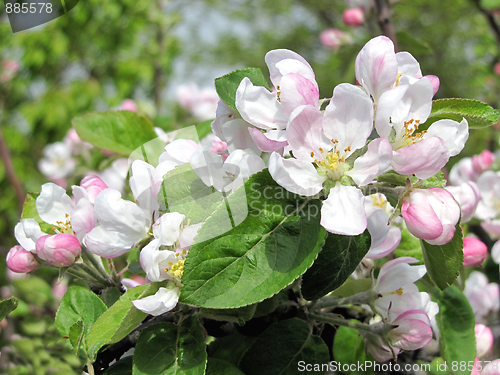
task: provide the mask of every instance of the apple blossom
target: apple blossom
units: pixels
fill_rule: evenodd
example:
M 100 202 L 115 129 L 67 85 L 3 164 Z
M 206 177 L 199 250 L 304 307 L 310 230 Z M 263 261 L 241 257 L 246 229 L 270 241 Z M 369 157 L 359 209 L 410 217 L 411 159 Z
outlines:
M 6 259 L 7 267 L 12 271 L 18 273 L 27 273 L 32 271 L 40 267 L 40 264 L 36 260 L 31 252 L 26 250 L 20 245 L 16 245 L 10 249 L 7 255 Z
M 460 217 L 460 210 L 452 195 L 448 191 L 439 188 L 423 189 L 417 189 L 413 188 L 402 200 L 401 213 L 406 223 L 408 229 L 415 237 L 425 240 L 429 243 L 435 245 L 442 245 L 450 241 L 453 237 L 455 233 L 455 227 Z
M 487 247 L 484 243 L 476 238 L 472 237 L 464 237 L 463 242 L 464 261 L 463 264 L 465 266 L 477 266 L 481 265 L 484 260 L 487 256 L 488 252 Z
M 465 223 L 471 220 L 475 213 L 478 205 L 480 201 L 481 195 L 479 188 L 476 183 L 472 181 L 467 181 L 469 182 L 464 182 L 458 186 L 446 186 L 445 189 L 452 194 L 454 198 L 457 202 L 461 209 L 461 222 Z
M 475 171 L 473 167 L 471 158 L 463 158 L 456 163 L 452 168 L 449 173 L 449 181 L 451 185 L 457 186 L 463 183 L 467 182 L 472 181 L 476 182 L 479 176 L 479 174 Z
M 214 88 L 206 88 L 200 89 L 196 84 L 192 83 L 191 84 L 179 86 L 176 91 L 177 98 L 180 106 L 190 111 L 194 116 L 203 121 L 214 118 L 215 112 L 219 98 Z
M 286 132 L 287 124 L 293 111 L 299 106 L 308 105 L 319 109 L 319 91 L 313 70 L 307 61 L 301 56 L 290 50 L 281 49 L 271 51 L 266 54 L 265 60 L 270 72 L 270 78 L 277 91 L 269 92 L 265 87 L 255 86 L 248 78 L 244 78 L 237 89 L 235 103 L 242 118 L 249 123 L 264 131 L 262 134 L 257 128 L 251 131 L 252 137 L 261 150 L 269 152 L 281 150 L 286 145 L 287 137 Z
M 481 372 L 481 375 L 500 375 L 500 359 L 497 359 L 489 363 L 485 366 Z
M 154 316 L 158 316 L 163 314 L 173 309 L 177 304 L 180 293 L 180 289 L 171 282 L 169 282 L 166 288 L 162 287 L 153 295 L 137 300 L 132 301 L 133 304 L 137 309 Z
M 120 106 L 120 110 L 124 110 L 128 111 L 137 112 L 138 108 L 137 109 L 137 105 L 134 100 L 130 99 L 127 99 L 123 100 Z
M 36 248 L 38 257 L 49 262 L 56 267 L 68 267 L 72 265 L 81 252 L 81 246 L 79 240 L 74 235 L 66 233 L 59 233 L 54 235 L 47 235 L 40 237 L 36 243 Z
M 39 170 L 52 181 L 59 181 L 67 177 L 75 170 L 76 164 L 75 160 L 72 157 L 72 150 L 62 141 L 47 145 L 43 150 L 44 156 L 39 162 Z
M 483 273 L 476 271 L 472 271 L 465 283 L 464 294 L 468 299 L 478 323 L 484 322 L 484 319 L 490 316 L 490 315 L 499 311 L 499 286 L 495 283 L 489 283 L 487 277 Z
M 476 173 L 480 174 L 489 169 L 491 165 L 495 159 L 495 155 L 491 152 L 488 150 L 484 150 L 478 155 L 473 155 L 472 158 L 472 164 L 473 168 Z
M 79 185 L 86 190 L 88 195 L 89 201 L 93 204 L 95 201 L 95 199 L 100 192 L 108 187 L 101 178 L 95 175 L 88 175 L 82 179 Z
M 331 28 L 321 32 L 320 36 L 320 40 L 323 45 L 330 48 L 336 48 L 350 41 L 350 36 L 338 29 Z
M 328 197 L 323 203 L 321 211 L 321 224 L 327 231 L 339 234 L 356 235 L 362 233 L 367 228 L 367 220 L 364 205 L 364 195 L 355 185 L 362 186 L 367 184 L 388 168 L 393 153 L 386 139 L 377 139 L 369 143 L 366 153 L 353 161 L 348 158 L 356 151 L 364 147 L 372 129 L 373 108 L 370 100 L 360 88 L 347 84 L 341 84 L 335 88 L 333 96 L 323 115 L 317 108 L 308 105 L 297 108 L 292 115 L 287 132 L 290 146 L 295 158 L 285 159 L 275 152 L 271 154 L 269 162 L 269 171 L 276 182 L 291 192 L 307 196 L 314 196 L 324 189 Z
M 477 180 L 477 185 L 481 194 L 481 199 L 476 209 L 475 216 L 482 221 L 481 225 L 484 229 L 495 237 L 500 236 L 500 208 L 498 205 L 498 200 L 500 196 L 500 176 L 499 172 L 487 171 L 482 173 Z

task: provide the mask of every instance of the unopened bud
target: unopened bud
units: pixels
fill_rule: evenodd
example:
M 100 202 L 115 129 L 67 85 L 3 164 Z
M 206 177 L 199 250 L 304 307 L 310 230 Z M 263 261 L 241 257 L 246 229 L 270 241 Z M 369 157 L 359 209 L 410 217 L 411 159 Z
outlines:
M 494 337 L 492 332 L 490 328 L 482 324 L 475 324 L 476 349 L 477 351 L 476 355 L 479 359 L 483 357 L 493 348 Z
M 353 27 L 357 27 L 363 25 L 365 20 L 364 17 L 364 12 L 359 8 L 352 8 L 345 11 L 344 10 L 343 16 L 342 18 L 345 25 L 348 26 Z
M 73 235 L 65 233 L 61 233 L 53 235 L 48 235 L 40 237 L 36 243 L 36 248 L 37 254 L 40 258 L 49 262 L 56 267 L 67 267 L 72 265 L 81 252 L 81 246 L 79 240 Z
M 94 203 L 97 196 L 101 191 L 108 188 L 108 187 L 101 178 L 95 175 L 90 175 L 83 178 L 80 184 L 80 186 L 84 188 L 87 192 L 89 197 L 89 202 Z
M 6 260 L 7 265 L 10 270 L 17 273 L 27 273 L 36 269 L 41 266 L 36 260 L 32 254 L 32 253 L 26 250 L 20 245 L 16 245 L 10 249 L 7 255 Z
M 463 245 L 464 259 L 463 266 L 479 266 L 483 262 L 487 255 L 487 246 L 481 241 L 476 238 L 470 237 L 465 237 L 463 240 Z

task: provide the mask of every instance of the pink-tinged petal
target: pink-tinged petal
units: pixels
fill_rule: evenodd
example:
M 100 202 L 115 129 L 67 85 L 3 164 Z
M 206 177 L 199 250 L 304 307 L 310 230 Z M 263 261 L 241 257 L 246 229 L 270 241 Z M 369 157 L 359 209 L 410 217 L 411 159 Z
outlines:
M 221 130 L 227 143 L 227 148 L 230 153 L 234 151 L 239 149 L 244 150 L 251 150 L 254 154 L 259 155 L 261 154 L 261 151 L 256 143 L 253 138 L 249 129 L 253 129 L 260 132 L 260 130 L 249 126 L 250 124 L 242 119 L 237 119 L 230 121 L 226 122 L 221 128 Z
M 108 187 L 100 177 L 96 175 L 88 175 L 83 178 L 80 183 L 80 186 L 86 190 L 90 203 L 94 203 L 96 197 L 100 192 Z
M 347 175 L 351 177 L 358 186 L 363 186 L 373 181 L 373 179 L 388 169 L 391 163 L 393 154 L 392 148 L 388 140 L 384 138 L 379 138 L 372 141 L 368 146 L 367 152 L 363 155 L 355 160 L 353 168 L 345 173 Z
M 94 206 L 96 217 L 102 227 L 108 231 L 116 231 L 125 234 L 127 237 L 135 239 L 137 241 L 147 236 L 146 228 L 146 219 L 143 211 L 138 205 L 133 202 L 122 199 L 119 191 L 109 188 L 102 191 L 96 198 Z
M 271 140 L 267 137 L 266 138 L 266 133 L 262 133 L 259 129 L 249 127 L 248 130 L 250 135 L 252 139 L 260 150 L 264 152 L 269 152 L 278 151 L 282 149 L 289 144 L 286 141 L 282 142 Z
M 436 94 L 439 89 L 440 85 L 440 81 L 438 77 L 434 75 L 426 75 L 425 78 L 429 79 L 433 87 L 433 96 Z
M 332 98 L 325 110 L 323 124 L 324 134 L 330 139 L 338 139 L 340 147 L 344 148 L 351 147 L 351 154 L 356 149 L 364 147 L 367 139 L 371 133 L 373 128 L 373 104 L 370 99 L 362 89 L 356 86 L 349 84 L 341 84 L 335 87 Z
M 393 353 L 394 352 L 395 356 L 399 354 L 399 349 L 397 348 L 393 348 L 393 352 L 391 351 L 389 347 L 381 341 L 378 345 L 376 345 L 370 342 L 367 343 L 367 345 L 366 349 L 374 358 L 376 360 L 379 362 L 385 362 L 393 358 Z
M 440 171 L 448 161 L 449 157 L 443 140 L 438 137 L 431 137 L 394 151 L 393 158 L 391 163 L 395 171 L 403 175 L 414 175 L 421 179 L 426 179 L 431 177 Z
M 375 289 L 381 293 L 391 292 L 405 286 L 411 285 L 426 274 L 426 266 L 410 266 L 411 263 L 419 263 L 417 259 L 410 257 L 400 257 L 385 263 L 381 268 Z
M 385 239 L 379 246 L 375 247 L 371 247 L 367 254 L 366 253 L 365 258 L 372 259 L 379 259 L 388 255 L 394 250 L 396 249 L 399 244 L 401 240 L 401 230 L 396 227 L 391 227 Z
M 275 152 L 273 152 L 269 159 L 269 171 L 274 180 L 280 185 L 290 192 L 306 196 L 313 196 L 320 192 L 323 188 L 322 184 L 327 178 L 319 175 L 314 167 L 311 163 L 296 159 L 285 159 Z
M 27 273 L 32 271 L 40 267 L 40 265 L 35 259 L 33 255 L 30 251 L 25 250 L 22 246 L 16 245 L 10 249 L 6 257 L 7 267 L 12 271 L 18 273 Z
M 403 350 L 415 350 L 421 348 L 426 345 L 432 340 L 433 334 L 430 325 L 430 321 L 425 312 L 417 310 L 410 310 L 398 316 L 392 323 L 398 325 L 398 327 L 390 331 L 388 337 L 392 340 L 393 345 Z
M 318 108 L 319 95 L 319 91 L 316 85 L 315 85 L 308 79 L 298 74 L 291 73 L 286 75 L 281 79 L 280 90 L 281 109 L 284 114 L 289 115 L 298 107 L 304 105 L 310 105 Z
M 375 127 L 378 134 L 382 137 L 388 138 L 394 125 L 391 121 L 391 117 L 393 112 L 397 106 L 402 100 L 409 86 L 407 85 L 400 85 L 382 94 L 378 101 L 375 116 Z
M 500 375 L 500 359 L 497 359 L 489 363 L 485 366 L 481 372 L 481 375 Z
M 402 98 L 396 105 L 390 114 L 391 120 L 396 130 L 396 138 L 401 136 L 400 132 L 405 132 L 404 126 L 404 122 L 412 120 L 421 124 L 427 120 L 432 108 L 432 84 L 427 78 L 423 78 L 410 85 L 409 85 Z
M 59 233 L 54 235 L 47 235 L 39 238 L 36 244 L 37 254 L 39 258 L 47 261 L 56 267 L 68 267 L 72 265 L 81 252 L 81 246 L 79 240 L 73 235 L 65 233 Z
M 191 140 L 179 139 L 172 142 L 165 146 L 165 152 L 160 155 L 159 162 L 160 163 L 164 161 L 169 160 L 177 162 L 177 164 L 183 164 L 189 162 L 190 159 L 193 153 L 200 148 L 199 144 Z
M 429 137 L 436 136 L 443 140 L 448 152 L 449 157 L 457 155 L 464 147 L 469 135 L 467 120 L 464 118 L 460 123 L 447 119 L 440 120 L 432 124 L 428 129 L 426 134 L 424 134 L 424 139 Z
M 322 123 L 323 119 L 323 114 L 318 108 L 311 106 L 302 106 L 294 111 L 291 116 L 287 131 L 287 139 L 293 151 L 294 156 L 301 160 L 313 162 L 315 159 L 322 160 L 322 156 L 319 150 L 321 148 L 326 151 L 332 148 L 332 144 L 328 138 L 324 135 Z M 312 152 L 316 156 L 310 156 Z
M 344 11 L 342 18 L 343 21 L 346 26 L 353 27 L 357 27 L 363 25 L 365 20 L 364 13 L 362 9 L 358 8 L 352 8 Z
M 414 191 L 408 197 L 404 198 L 402 203 L 401 212 L 409 231 L 418 238 L 426 240 L 432 240 L 438 238 L 443 232 L 443 226 L 438 216 L 429 202 L 428 195 L 422 190 Z
M 363 233 L 367 226 L 367 219 L 364 207 L 364 196 L 358 188 L 351 186 L 344 186 L 337 182 L 336 186 L 330 190 L 329 196 L 323 203 L 321 211 L 321 220 L 320 224 L 329 232 L 344 235 L 357 235 Z
M 483 324 L 476 324 L 475 327 L 476 346 L 477 352 L 476 354 L 479 359 L 483 357 L 490 352 L 493 346 L 494 341 L 494 337 L 491 329 Z
M 265 61 L 269 69 L 271 81 L 275 87 L 280 86 L 281 79 L 285 74 L 294 73 L 304 76 L 312 82 L 315 83 L 315 78 L 313 70 L 307 61 L 300 55 L 292 51 L 284 49 L 276 49 L 268 52 L 265 56 Z
M 135 244 L 137 240 L 129 237 L 125 234 L 113 231 L 107 231 L 101 226 L 96 227 L 83 238 L 83 243 L 88 249 L 92 253 L 105 258 L 114 258 L 124 254 L 130 250 Z
M 245 77 L 241 82 L 236 92 L 235 105 L 243 119 L 256 127 L 266 130 L 279 128 L 284 129 L 288 120 L 281 110 L 281 105 L 277 99 L 276 93 L 270 92 L 265 88 L 261 86 L 254 86 L 250 79 Z
M 180 293 L 179 288 L 175 287 L 165 288 L 161 287 L 155 294 L 151 296 L 145 297 L 141 299 L 132 301 L 133 305 L 139 310 L 146 313 L 154 316 L 158 316 L 163 314 L 173 309 L 177 304 Z
M 425 189 L 428 195 L 430 204 L 438 216 L 443 228 L 442 234 L 437 238 L 431 240 L 427 240 L 428 243 L 435 245 L 442 245 L 451 241 L 455 233 L 457 224 L 460 218 L 460 209 L 453 197 L 448 191 L 438 188 Z
M 481 222 L 481 227 L 491 235 L 494 237 L 496 237 L 500 236 L 500 220 L 487 220 L 483 222 Z
M 481 195 L 478 187 L 476 183 L 472 181 L 462 183 L 460 186 L 446 186 L 445 189 L 450 192 L 461 207 L 461 222 L 464 223 L 470 221 L 475 213 L 481 198 Z
M 153 233 L 156 238 L 161 239 L 162 245 L 168 246 L 172 246 L 176 242 L 177 242 L 180 236 L 180 226 L 185 219 L 185 215 L 176 212 L 172 212 L 163 214 L 153 225 Z
M 416 59 L 408 52 L 399 52 L 395 54 L 398 66 L 398 73 L 403 75 L 400 80 L 400 84 L 405 84 L 410 83 L 407 78 L 419 79 L 423 77 L 421 72 L 420 65 Z
M 483 242 L 476 238 L 470 237 L 465 237 L 463 240 L 463 245 L 464 259 L 463 266 L 480 266 L 485 259 L 488 253 L 487 246 Z
M 355 67 L 356 78 L 360 85 L 364 87 L 372 96 L 376 104 L 381 95 L 386 91 L 390 90 L 393 84 L 397 81 L 398 66 L 393 44 L 391 40 L 383 35 L 370 40 L 362 49 L 356 58 Z
M 52 183 L 47 183 L 42 185 L 40 194 L 36 200 L 36 205 L 38 213 L 41 219 L 47 223 L 55 225 L 59 222 L 67 222 L 67 217 L 71 212 L 73 208 L 73 204 L 70 197 L 66 194 L 66 190 Z
M 464 182 L 471 181 L 476 181 L 479 176 L 475 171 L 473 167 L 472 160 L 471 158 L 463 158 L 454 165 L 449 173 L 448 180 L 451 185 L 459 185 Z
M 377 247 L 382 244 L 386 237 L 389 231 L 390 227 L 389 222 L 389 218 L 387 214 L 384 210 L 380 209 L 376 209 L 367 218 L 367 228 L 370 234 L 371 240 L 371 248 Z
M 189 249 L 193 243 L 196 235 L 201 227 L 202 223 L 191 225 L 190 225 L 183 230 L 179 240 L 179 245 L 180 249 Z
M 84 235 L 91 231 L 95 227 L 96 223 L 96 219 L 93 204 L 89 200 L 85 199 L 80 199 L 75 208 L 72 212 L 71 219 L 71 223 L 73 230 L 79 239 L 82 239 Z

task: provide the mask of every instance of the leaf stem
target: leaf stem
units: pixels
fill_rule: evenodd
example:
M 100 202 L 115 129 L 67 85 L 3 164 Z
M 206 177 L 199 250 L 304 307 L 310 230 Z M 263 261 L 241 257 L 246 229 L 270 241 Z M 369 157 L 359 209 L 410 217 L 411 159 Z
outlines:
M 349 297 L 341 298 L 331 296 L 329 297 L 325 297 L 318 301 L 313 307 L 313 305 L 309 306 L 315 311 L 318 311 L 325 308 L 337 307 L 338 306 L 366 304 L 370 305 L 372 301 L 380 296 L 377 292 L 371 290 L 359 293 L 355 295 Z
M 332 325 L 343 326 L 363 331 L 372 332 L 373 328 L 369 325 L 360 323 L 356 323 L 351 321 L 344 318 L 340 318 L 330 314 L 315 313 L 307 313 L 307 316 L 312 319 L 330 324 Z

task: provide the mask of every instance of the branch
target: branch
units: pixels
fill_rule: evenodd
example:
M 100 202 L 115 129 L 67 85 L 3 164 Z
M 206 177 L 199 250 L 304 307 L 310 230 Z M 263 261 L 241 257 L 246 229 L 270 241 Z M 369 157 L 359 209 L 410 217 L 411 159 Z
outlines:
M 377 16 L 377 21 L 381 29 L 382 33 L 391 39 L 394 45 L 395 53 L 399 51 L 396 35 L 393 25 L 390 18 L 392 13 L 387 0 L 375 0 Z
M 163 26 L 161 20 L 158 23 L 158 28 L 156 36 L 156 40 L 158 45 L 158 49 L 159 53 L 154 64 L 154 97 L 156 112 L 159 113 L 161 104 L 161 95 L 163 79 L 162 65 L 161 60 L 161 56 L 164 50 L 164 39 Z M 156 3 L 159 12 L 162 12 L 161 0 L 157 0 Z
M 471 0 L 473 4 L 475 4 L 478 9 L 486 18 L 490 27 L 493 32 L 495 36 L 497 41 L 497 45 L 500 46 L 500 27 L 496 21 L 496 20 L 492 12 L 488 10 L 483 8 L 480 3 L 480 0 Z

